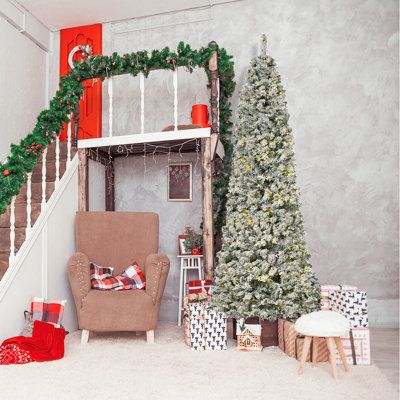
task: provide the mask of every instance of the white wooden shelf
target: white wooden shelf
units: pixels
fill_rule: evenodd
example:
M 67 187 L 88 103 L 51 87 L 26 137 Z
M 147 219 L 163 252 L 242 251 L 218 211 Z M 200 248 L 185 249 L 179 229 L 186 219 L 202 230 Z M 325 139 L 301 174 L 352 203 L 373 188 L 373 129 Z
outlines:
M 136 144 L 147 143 L 169 142 L 205 138 L 210 136 L 210 128 L 198 128 L 196 129 L 192 129 L 173 131 L 146 133 L 141 133 L 129 135 L 125 135 L 78 140 L 78 149 L 88 148 L 107 147 L 112 146 Z

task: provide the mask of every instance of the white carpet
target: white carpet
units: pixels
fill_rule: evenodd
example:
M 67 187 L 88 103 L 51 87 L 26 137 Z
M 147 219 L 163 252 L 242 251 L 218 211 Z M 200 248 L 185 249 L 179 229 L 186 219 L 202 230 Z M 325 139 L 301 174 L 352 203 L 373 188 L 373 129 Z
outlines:
M 181 330 L 171 323 L 160 323 L 154 345 L 147 345 L 144 335 L 136 337 L 134 333 L 104 334 L 93 337 L 85 347 L 79 344 L 79 331 L 67 336 L 65 356 L 62 360 L 44 363 L 35 363 L 19 366 L 0 366 L 0 400 L 47 400 L 82 399 L 86 400 L 125 399 L 156 400 L 160 399 L 189 400 L 264 400 L 322 400 L 386 400 L 399 399 L 396 391 L 377 367 L 351 367 L 350 373 L 345 374 L 341 366 L 337 382 L 332 378 L 328 363 L 322 363 L 313 369 L 308 364 L 302 376 L 297 375 L 298 362 L 288 357 L 277 348 L 269 348 L 260 353 L 246 353 L 236 351 L 232 340 L 228 351 L 212 352 L 193 352 L 183 342 Z

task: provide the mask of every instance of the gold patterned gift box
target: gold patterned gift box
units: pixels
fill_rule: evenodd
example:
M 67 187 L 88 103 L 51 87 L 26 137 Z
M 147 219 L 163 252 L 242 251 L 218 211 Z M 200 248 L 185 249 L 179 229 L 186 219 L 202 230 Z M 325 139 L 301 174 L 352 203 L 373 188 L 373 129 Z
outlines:
M 295 358 L 296 356 L 296 339 L 299 335 L 294 328 L 294 322 L 282 319 L 278 319 L 278 345 L 281 350 L 289 356 Z
M 326 339 L 324 338 L 313 338 L 313 340 L 317 339 L 318 343 L 317 362 L 325 362 L 329 361 L 329 350 L 326 343 Z M 304 342 L 304 338 L 303 336 L 301 337 L 297 337 L 296 340 L 295 344 L 296 350 L 296 359 L 300 361 L 302 353 Z M 306 361 L 307 362 L 311 362 L 313 358 L 313 352 L 314 348 L 311 344 L 310 349 L 310 350 L 307 356 Z

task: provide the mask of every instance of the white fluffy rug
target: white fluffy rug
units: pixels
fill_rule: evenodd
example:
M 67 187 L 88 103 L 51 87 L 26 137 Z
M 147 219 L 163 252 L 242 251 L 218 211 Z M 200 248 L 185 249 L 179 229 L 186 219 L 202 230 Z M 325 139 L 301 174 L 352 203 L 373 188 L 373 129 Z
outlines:
M 171 323 L 161 323 L 156 333 L 154 345 L 147 345 L 144 335 L 136 337 L 134 333 L 102 334 L 90 339 L 87 345 L 81 346 L 79 331 L 67 336 L 65 356 L 62 360 L 44 363 L 35 363 L 19 366 L 0 366 L 0 400 L 28 399 L 33 400 L 95 399 L 100 400 L 106 399 L 183 400 L 264 400 L 316 400 L 387 400 L 398 399 L 397 393 L 377 367 L 352 367 L 350 373 L 345 374 L 341 366 L 337 382 L 332 378 L 328 363 L 322 363 L 313 369 L 308 364 L 302 376 L 297 375 L 298 362 L 288 357 L 277 348 L 269 348 L 259 353 L 246 353 L 236 351 L 232 340 L 228 351 L 212 352 L 193 352 L 183 342 L 181 330 Z

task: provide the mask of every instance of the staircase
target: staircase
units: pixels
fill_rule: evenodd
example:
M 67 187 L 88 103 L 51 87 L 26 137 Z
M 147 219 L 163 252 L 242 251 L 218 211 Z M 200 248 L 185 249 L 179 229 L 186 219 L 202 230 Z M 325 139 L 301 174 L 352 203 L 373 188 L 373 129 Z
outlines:
M 45 206 L 47 202 L 55 190 L 57 181 L 62 177 L 66 170 L 68 154 L 68 146 L 67 142 L 58 142 L 58 140 L 47 146 L 47 152 L 45 160 L 46 170 L 45 176 L 43 176 L 43 157 L 42 155 L 31 175 L 30 216 L 30 228 L 32 228 Z M 14 252 L 16 254 L 26 239 L 27 233 L 29 201 L 28 200 L 28 186 L 26 182 L 21 188 L 20 192 L 15 198 L 15 221 L 13 229 L 15 233 Z M 11 241 L 10 237 L 11 231 L 11 204 L 7 208 L 6 212 L 0 215 L 0 281 L 9 267 L 9 261 L 11 250 Z M 76 148 L 71 147 L 71 160 L 76 152 Z M 59 157 L 57 157 L 56 147 L 59 146 Z M 59 167 L 59 175 L 57 178 L 57 160 Z M 45 199 L 43 195 L 43 187 L 45 192 Z

